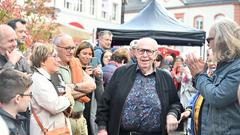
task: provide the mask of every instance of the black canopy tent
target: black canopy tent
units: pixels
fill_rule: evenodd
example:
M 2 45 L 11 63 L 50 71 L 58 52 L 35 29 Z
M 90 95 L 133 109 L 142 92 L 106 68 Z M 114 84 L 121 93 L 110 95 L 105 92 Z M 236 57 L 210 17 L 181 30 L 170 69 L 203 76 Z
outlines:
M 151 37 L 157 40 L 158 44 L 165 45 L 188 46 L 202 46 L 205 42 L 205 32 L 187 26 L 181 22 L 178 21 L 170 16 L 169 15 L 166 9 L 159 4 L 156 0 L 152 0 L 138 15 L 128 22 L 125 23 L 114 27 L 108 28 L 97 28 L 97 33 L 102 30 L 110 30 L 113 34 L 113 41 L 112 45 L 129 45 L 129 44 L 132 40 L 141 38 L 142 37 Z

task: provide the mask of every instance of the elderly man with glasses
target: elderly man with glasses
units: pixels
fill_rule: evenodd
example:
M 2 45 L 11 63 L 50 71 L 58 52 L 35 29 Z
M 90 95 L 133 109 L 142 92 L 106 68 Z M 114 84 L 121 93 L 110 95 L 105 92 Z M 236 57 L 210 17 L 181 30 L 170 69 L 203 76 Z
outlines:
M 71 113 L 70 117 L 70 121 L 72 129 L 72 134 L 75 135 L 87 135 L 88 133 L 85 116 L 84 118 L 83 113 L 83 112 L 85 108 L 85 103 L 89 101 L 83 99 L 89 99 L 85 95 L 95 90 L 96 86 L 95 82 L 88 74 L 83 71 L 79 60 L 73 56 L 75 49 L 75 44 L 71 36 L 70 36 L 66 34 L 61 34 L 54 37 L 53 42 L 53 43 L 56 47 L 57 52 L 60 59 L 60 67 L 57 74 L 52 75 L 52 79 L 54 83 L 54 85 L 58 87 L 63 85 L 62 84 L 62 83 L 69 84 L 67 85 L 73 86 L 72 94 L 75 100 L 75 103 L 73 107 L 73 111 Z M 57 77 L 60 76 L 60 79 Z
M 136 46 L 136 51 L 135 55 L 138 62 L 135 64 L 123 66 L 117 69 L 114 73 L 108 85 L 105 90 L 101 99 L 98 105 L 98 109 L 96 122 L 97 122 L 99 130 L 98 134 L 101 135 L 119 135 L 117 134 L 126 135 L 164 135 L 174 130 L 178 127 L 178 120 L 183 109 L 177 94 L 177 91 L 173 83 L 171 76 L 165 72 L 153 66 L 154 61 L 157 55 L 157 48 L 158 44 L 154 39 L 146 37 L 139 40 Z

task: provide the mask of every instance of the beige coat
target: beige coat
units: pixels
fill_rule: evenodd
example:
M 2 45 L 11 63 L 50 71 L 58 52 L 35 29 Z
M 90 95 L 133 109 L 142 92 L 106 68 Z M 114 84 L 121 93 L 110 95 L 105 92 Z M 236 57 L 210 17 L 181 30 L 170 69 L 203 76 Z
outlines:
M 70 103 L 67 97 L 63 96 L 58 96 L 58 95 L 53 85 L 49 80 L 50 80 L 50 75 L 43 69 L 38 69 L 39 72 L 35 72 L 32 77 L 33 83 L 32 87 L 31 88 L 33 95 L 32 101 L 31 103 L 33 108 L 37 114 L 43 126 L 49 130 L 51 130 L 55 128 L 59 128 L 64 126 L 65 124 L 65 117 L 63 113 L 63 112 L 70 104 Z M 30 135 L 43 135 L 43 133 L 37 123 L 33 115 L 31 115 L 30 128 Z M 71 130 L 69 122 L 67 118 L 68 126 Z

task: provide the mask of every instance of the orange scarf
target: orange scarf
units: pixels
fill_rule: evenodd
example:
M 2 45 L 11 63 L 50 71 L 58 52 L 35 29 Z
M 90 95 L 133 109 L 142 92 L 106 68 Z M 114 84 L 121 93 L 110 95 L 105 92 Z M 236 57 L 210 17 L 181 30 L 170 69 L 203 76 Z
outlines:
M 83 72 L 82 67 L 79 60 L 78 59 L 73 57 L 70 61 L 69 64 L 72 75 L 72 82 L 75 84 L 79 83 L 83 81 Z M 84 97 L 80 97 L 78 100 L 83 103 L 86 103 L 90 101 L 90 100 L 91 99 L 86 96 L 82 96 Z

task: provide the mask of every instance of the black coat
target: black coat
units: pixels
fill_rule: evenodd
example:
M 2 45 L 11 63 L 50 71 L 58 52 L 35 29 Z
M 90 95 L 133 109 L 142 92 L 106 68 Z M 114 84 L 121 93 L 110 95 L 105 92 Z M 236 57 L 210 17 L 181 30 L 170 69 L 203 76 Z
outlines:
M 1 109 L 0 110 L 0 115 L 3 119 L 8 127 L 9 131 L 10 131 L 10 135 L 27 135 L 24 129 L 23 122 L 26 121 L 26 118 L 20 115 L 19 116 L 18 114 L 16 119 L 8 113 L 5 111 Z
M 98 105 L 97 112 L 97 116 L 96 122 L 100 128 L 105 126 L 109 135 L 120 135 L 121 116 L 122 110 L 126 99 L 134 83 L 136 76 L 136 72 L 137 64 L 132 64 L 134 65 L 129 65 L 118 68 L 113 75 L 110 82 L 106 88 Z M 161 106 L 162 110 L 161 115 L 161 119 L 162 135 L 167 135 L 167 132 L 165 128 L 166 124 L 166 117 L 169 112 L 173 112 L 180 118 L 181 113 L 183 109 L 178 96 L 177 91 L 173 83 L 171 76 L 167 73 L 157 68 L 156 73 L 156 87 L 157 93 L 161 102 Z

